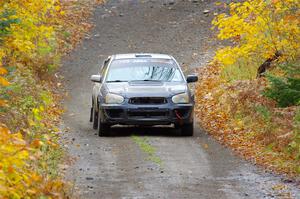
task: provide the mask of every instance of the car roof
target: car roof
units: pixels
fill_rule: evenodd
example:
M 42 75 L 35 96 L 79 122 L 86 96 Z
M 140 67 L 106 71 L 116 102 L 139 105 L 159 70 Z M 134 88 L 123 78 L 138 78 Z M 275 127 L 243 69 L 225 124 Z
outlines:
M 144 58 L 148 58 L 165 59 L 172 59 L 172 56 L 165 54 L 148 53 L 131 53 L 129 54 L 117 54 L 112 56 L 114 60 L 123 59 L 127 59 Z

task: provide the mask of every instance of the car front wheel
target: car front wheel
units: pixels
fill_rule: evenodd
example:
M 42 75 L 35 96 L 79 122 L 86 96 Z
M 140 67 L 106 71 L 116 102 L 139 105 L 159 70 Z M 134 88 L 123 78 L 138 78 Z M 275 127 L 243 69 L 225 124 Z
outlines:
M 185 125 L 181 126 L 181 135 L 184 136 L 193 136 L 194 130 L 194 128 L 193 123 L 189 123 L 187 124 L 183 124 Z
M 100 119 L 101 115 L 100 117 L 100 111 L 98 111 L 97 120 L 98 118 L 98 126 L 97 124 L 98 128 L 98 135 L 102 137 L 105 136 L 109 136 L 110 134 L 110 126 L 107 124 L 101 122 L 101 117 Z

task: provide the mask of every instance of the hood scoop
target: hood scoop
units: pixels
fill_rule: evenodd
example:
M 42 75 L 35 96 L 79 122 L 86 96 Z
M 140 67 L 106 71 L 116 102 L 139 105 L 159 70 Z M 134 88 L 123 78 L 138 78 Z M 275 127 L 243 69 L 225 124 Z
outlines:
M 162 86 L 163 84 L 163 82 L 159 81 L 143 80 L 139 81 L 130 81 L 129 84 L 131 86 L 148 86 L 146 85 L 153 86 Z

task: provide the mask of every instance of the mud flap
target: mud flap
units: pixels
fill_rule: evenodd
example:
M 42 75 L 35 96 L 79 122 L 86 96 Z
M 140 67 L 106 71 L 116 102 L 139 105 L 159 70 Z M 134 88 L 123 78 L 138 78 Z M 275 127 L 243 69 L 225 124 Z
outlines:
M 92 106 L 90 113 L 90 120 L 88 121 L 93 122 L 93 108 Z

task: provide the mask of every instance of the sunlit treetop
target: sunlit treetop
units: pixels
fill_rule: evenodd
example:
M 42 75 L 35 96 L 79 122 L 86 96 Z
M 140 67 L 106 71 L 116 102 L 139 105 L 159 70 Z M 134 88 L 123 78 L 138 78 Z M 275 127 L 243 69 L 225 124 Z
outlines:
M 215 60 L 221 63 L 223 67 L 234 64 L 240 61 L 250 60 L 254 58 L 260 62 L 274 56 L 276 52 L 280 52 L 282 55 L 279 60 L 281 62 L 286 62 L 297 59 L 299 58 L 300 32 L 300 19 L 299 0 L 249 0 L 242 3 L 232 3 L 229 5 L 230 9 L 229 15 L 225 14 L 219 14 L 213 21 L 213 25 L 219 30 L 218 38 L 222 40 L 227 40 L 231 41 L 233 45 L 228 46 L 218 50 L 215 57 Z

